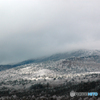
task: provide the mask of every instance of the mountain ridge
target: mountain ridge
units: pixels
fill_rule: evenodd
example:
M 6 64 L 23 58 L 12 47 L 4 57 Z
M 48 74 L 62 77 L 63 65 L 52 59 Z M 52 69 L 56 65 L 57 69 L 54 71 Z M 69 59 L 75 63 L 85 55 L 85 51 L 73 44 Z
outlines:
M 91 50 L 81 49 L 79 50 L 73 51 L 62 53 L 55 54 L 47 57 L 43 57 L 36 59 L 32 59 L 26 60 L 15 64 L 9 65 L 11 64 L 4 65 L 0 65 L 0 71 L 8 69 L 19 66 L 32 63 L 38 63 L 48 61 L 56 61 L 62 59 L 73 59 L 78 57 L 82 58 L 83 57 L 90 57 L 95 56 L 93 57 L 97 56 L 99 59 L 100 53 L 100 51 L 98 50 Z

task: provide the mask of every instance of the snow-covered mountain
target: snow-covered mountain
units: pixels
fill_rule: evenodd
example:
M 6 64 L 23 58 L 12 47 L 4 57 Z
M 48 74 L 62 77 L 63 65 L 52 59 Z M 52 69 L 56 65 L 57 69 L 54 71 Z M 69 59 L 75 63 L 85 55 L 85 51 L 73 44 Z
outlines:
M 11 69 L 2 70 L 1 68 L 0 75 L 0 92 L 2 95 L 3 96 L 2 92 L 5 91 L 9 94 L 14 94 L 13 90 L 14 91 L 18 91 L 16 93 L 19 91 L 29 91 L 33 92 L 31 94 L 35 93 L 35 96 L 37 92 L 36 92 L 38 88 L 38 90 L 41 95 L 42 91 L 44 92 L 45 90 L 45 89 L 49 88 L 49 90 L 46 90 L 47 91 L 49 91 L 52 96 L 52 91 L 57 94 L 57 93 L 53 91 L 56 91 L 55 88 L 65 89 L 64 93 L 66 93 L 66 94 L 73 89 L 77 91 L 78 90 L 80 90 L 81 89 L 77 87 L 78 85 L 79 84 L 91 82 L 95 82 L 100 81 L 100 51 L 96 50 L 79 50 L 77 51 L 70 52 L 59 54 L 53 55 L 49 57 L 32 60 L 28 60 L 14 65 L 11 65 L 12 67 L 13 68 L 9 67 Z M 100 88 L 98 87 L 94 88 L 94 86 L 92 89 L 100 90 Z M 46 93 L 43 93 L 43 95 L 46 94 Z M 58 95 L 62 95 L 60 94 L 58 93 Z M 90 88 L 89 92 L 91 90 Z M 71 88 L 72 87 L 74 88 Z

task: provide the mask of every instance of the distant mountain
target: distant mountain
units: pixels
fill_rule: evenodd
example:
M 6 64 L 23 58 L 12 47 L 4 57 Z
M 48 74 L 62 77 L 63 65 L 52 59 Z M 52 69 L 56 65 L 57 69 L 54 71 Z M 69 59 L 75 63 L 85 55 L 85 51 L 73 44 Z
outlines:
M 96 60 L 98 62 L 100 62 L 99 58 L 100 60 L 100 51 L 98 50 L 87 50 L 83 49 L 85 50 L 79 50 L 63 53 L 57 53 L 59 54 L 52 55 L 48 57 L 40 58 L 36 59 L 32 59 L 26 60 L 16 64 L 10 65 L 0 65 L 0 71 L 3 70 L 9 69 L 15 67 L 27 64 L 36 63 L 38 63 L 48 61 L 56 61 L 62 59 L 71 59 L 69 60 L 77 58 L 78 60 L 78 56 L 81 60 L 85 58 L 90 58 Z
M 15 67 L 21 65 L 33 63 L 37 63 L 47 61 L 51 60 L 49 61 L 56 61 L 62 59 L 72 58 L 77 57 L 83 57 L 94 56 L 98 55 L 96 56 L 100 56 L 100 51 L 98 50 L 78 50 L 76 51 L 71 52 L 61 53 L 55 54 L 48 57 L 36 59 L 32 59 L 21 62 L 17 64 L 13 65 Z

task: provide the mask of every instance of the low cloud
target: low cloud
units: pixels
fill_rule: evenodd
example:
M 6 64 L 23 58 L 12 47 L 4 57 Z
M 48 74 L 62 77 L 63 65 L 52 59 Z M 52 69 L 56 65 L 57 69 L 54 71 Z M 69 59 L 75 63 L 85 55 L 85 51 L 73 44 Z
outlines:
M 21 61 L 32 58 L 36 58 L 53 54 L 61 52 L 64 52 L 76 49 L 100 49 L 100 39 L 99 41 L 100 33 L 99 35 L 100 29 L 100 17 L 99 0 L 93 1 L 95 0 L 75 0 L 77 1 L 72 0 L 68 1 L 69 0 L 57 0 L 59 1 L 53 0 L 35 0 L 28 0 L 13 0 L 9 0 L 7 1 L 1 0 L 0 3 L 1 4 L 0 9 L 0 20 L 1 18 L 0 25 L 0 64 L 4 64 L 20 62 Z

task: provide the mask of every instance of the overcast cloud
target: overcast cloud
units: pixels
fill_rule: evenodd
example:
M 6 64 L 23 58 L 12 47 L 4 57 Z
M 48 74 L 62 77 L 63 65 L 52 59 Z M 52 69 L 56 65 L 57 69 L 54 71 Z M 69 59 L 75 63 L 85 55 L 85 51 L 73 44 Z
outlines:
M 70 51 L 68 50 L 81 49 L 100 49 L 100 0 L 0 0 L 0 64 L 2 64 L 13 63 L 32 58 L 36 58 L 49 55 L 56 53 Z

